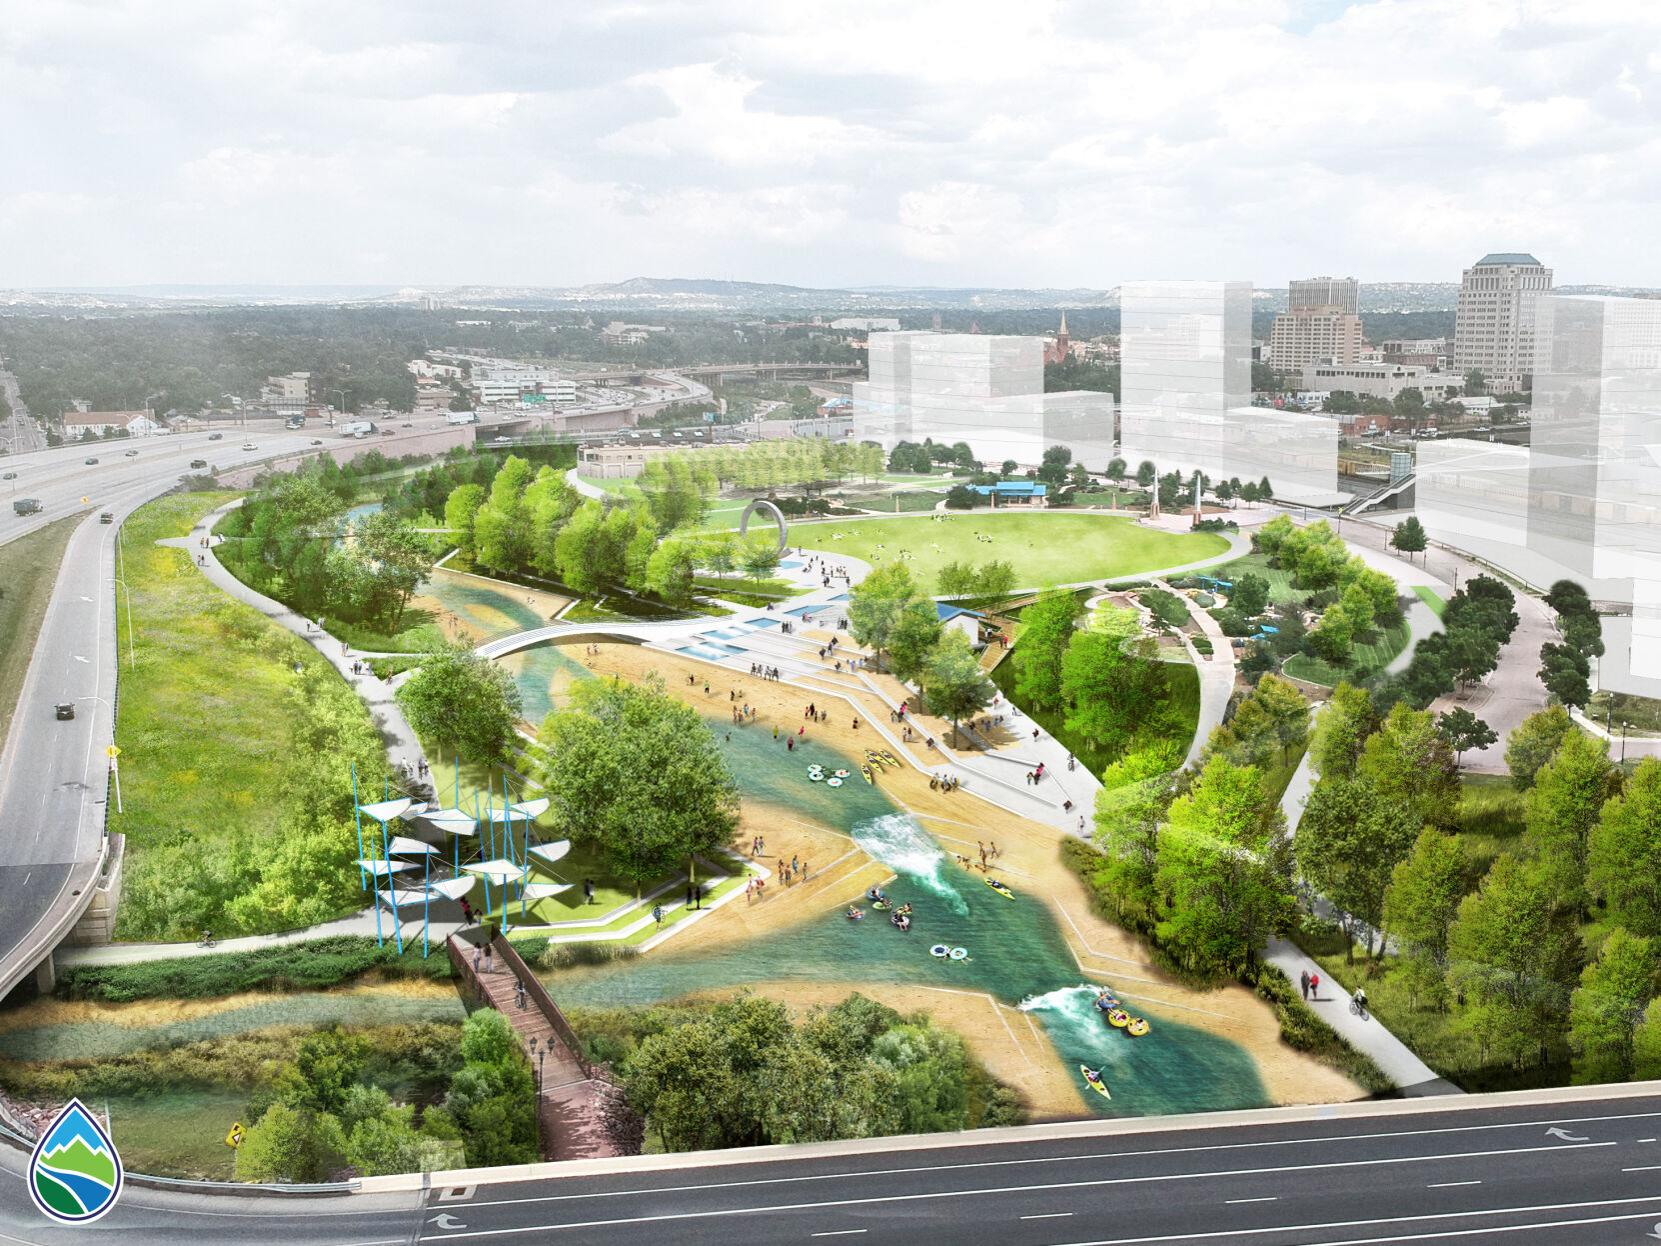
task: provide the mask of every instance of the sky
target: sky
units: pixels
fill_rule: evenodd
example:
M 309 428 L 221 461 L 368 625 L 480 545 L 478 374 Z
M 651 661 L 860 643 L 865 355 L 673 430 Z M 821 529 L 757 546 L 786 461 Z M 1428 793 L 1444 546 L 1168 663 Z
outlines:
M 1661 286 L 1661 3 L 1651 0 L 842 0 L 830 5 L 735 0 L 0 0 L 0 287 L 205 283 L 566 286 L 644 276 L 712 277 L 809 285 L 1108 287 L 1135 278 L 1248 278 L 1263 287 L 1322 272 L 1379 281 L 1450 281 L 1486 251 L 1532 251 L 1566 282 Z

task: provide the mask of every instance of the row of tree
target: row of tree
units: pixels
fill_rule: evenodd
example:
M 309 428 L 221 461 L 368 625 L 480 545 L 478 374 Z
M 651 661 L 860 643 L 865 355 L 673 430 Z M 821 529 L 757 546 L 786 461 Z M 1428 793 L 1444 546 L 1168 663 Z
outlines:
M 1561 642 L 1548 642 L 1541 646 L 1539 676 L 1543 685 L 1561 704 L 1583 709 L 1590 698 L 1590 662 L 1604 653 L 1601 620 L 1584 588 L 1572 580 L 1559 580 L 1548 592 L 1544 600 L 1556 613 Z

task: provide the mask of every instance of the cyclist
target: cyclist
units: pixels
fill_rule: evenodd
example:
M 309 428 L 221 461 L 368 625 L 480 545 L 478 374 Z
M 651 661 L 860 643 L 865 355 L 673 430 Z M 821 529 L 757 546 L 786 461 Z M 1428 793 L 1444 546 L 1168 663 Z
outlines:
M 1364 988 L 1358 987 L 1353 996 L 1352 1002 L 1355 1011 L 1360 1015 L 1365 1016 L 1367 1013 L 1368 1002 L 1366 992 Z

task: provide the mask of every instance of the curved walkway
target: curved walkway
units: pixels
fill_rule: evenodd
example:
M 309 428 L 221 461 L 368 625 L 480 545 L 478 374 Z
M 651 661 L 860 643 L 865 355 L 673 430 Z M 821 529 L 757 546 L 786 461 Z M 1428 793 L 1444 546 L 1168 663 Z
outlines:
M 364 702 L 387 747 L 390 765 L 407 776 L 410 787 L 426 787 L 417 777 L 425 763 L 425 752 L 394 697 L 393 684 L 370 673 L 358 674 L 351 669 L 355 658 L 363 658 L 347 645 L 289 607 L 249 587 L 227 570 L 214 552 L 224 539 L 213 536 L 213 529 L 224 515 L 243 504 L 240 497 L 205 516 L 187 537 L 164 540 L 160 544 L 182 548 L 194 556 L 193 563 L 221 591 L 246 604 L 310 644 L 333 667 Z

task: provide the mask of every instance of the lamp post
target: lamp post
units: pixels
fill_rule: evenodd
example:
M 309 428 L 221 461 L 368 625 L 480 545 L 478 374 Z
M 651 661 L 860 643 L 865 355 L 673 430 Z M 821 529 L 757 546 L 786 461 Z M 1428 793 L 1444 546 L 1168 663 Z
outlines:
M 118 816 L 123 812 L 122 798 L 119 777 L 119 765 L 117 752 L 109 753 L 110 767 L 116 799 Z M 112 704 L 103 697 L 92 695 L 76 698 L 80 700 L 89 700 L 99 702 L 109 711 L 111 719 L 112 741 L 115 722 L 115 714 Z M 105 826 L 105 835 L 109 834 Z M 112 743 L 111 750 L 115 747 Z
M 117 535 L 118 557 L 118 570 L 115 576 L 116 583 L 120 585 L 124 593 L 129 639 L 129 661 L 130 671 L 136 670 L 135 640 L 131 610 L 131 591 L 123 577 L 124 567 L 124 542 L 122 534 L 118 531 Z

